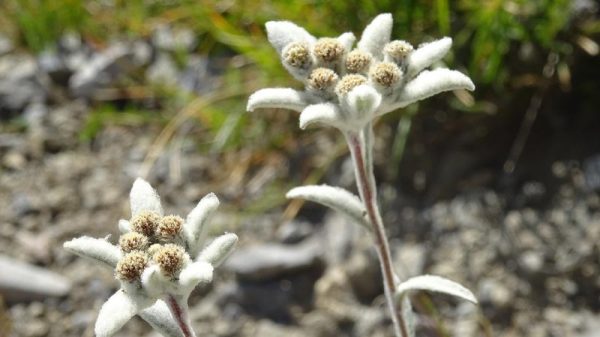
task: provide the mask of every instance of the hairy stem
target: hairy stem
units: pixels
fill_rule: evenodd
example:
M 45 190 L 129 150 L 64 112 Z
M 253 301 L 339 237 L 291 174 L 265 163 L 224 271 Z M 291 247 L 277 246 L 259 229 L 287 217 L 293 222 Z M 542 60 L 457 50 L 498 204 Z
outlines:
M 397 337 L 409 337 L 405 322 L 394 301 L 394 295 L 396 287 L 391 255 L 388 242 L 377 202 L 376 188 L 373 171 L 372 160 L 365 161 L 365 154 L 369 154 L 371 150 L 365 148 L 364 138 L 355 133 L 347 133 L 346 137 L 352 157 L 355 169 L 356 181 L 360 196 L 365 206 L 369 220 L 373 228 L 373 235 L 383 276 L 384 290 L 386 298 L 391 315 L 395 333 Z
M 178 296 L 171 295 L 167 295 L 165 300 L 170 310 L 173 317 L 179 326 L 184 337 L 196 337 L 194 331 L 191 326 L 191 322 L 189 317 L 187 301 L 182 299 Z

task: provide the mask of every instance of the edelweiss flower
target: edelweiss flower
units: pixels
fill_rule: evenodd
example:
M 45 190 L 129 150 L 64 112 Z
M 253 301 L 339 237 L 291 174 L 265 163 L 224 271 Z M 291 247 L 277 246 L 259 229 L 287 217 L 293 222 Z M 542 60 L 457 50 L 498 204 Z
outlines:
M 461 89 L 474 90 L 474 85 L 468 77 L 457 71 L 442 68 L 425 70 L 445 55 L 451 47 L 452 40 L 447 37 L 421 46 L 415 50 L 407 41 L 390 41 L 393 20 L 391 14 L 380 14 L 366 27 L 356 48 L 352 49 L 355 39 L 353 33 L 345 33 L 336 38 L 315 38 L 304 29 L 290 22 L 284 21 L 267 22 L 266 27 L 269 40 L 281 57 L 284 67 L 297 79 L 305 83 L 305 90 L 301 91 L 288 88 L 270 88 L 257 91 L 249 99 L 247 109 L 252 111 L 258 108 L 285 108 L 301 112 L 299 125 L 303 129 L 312 124 L 319 123 L 334 126 L 343 131 L 358 131 L 376 117 L 445 91 Z
M 203 228 L 219 205 L 217 197 L 212 193 L 204 197 L 185 219 L 172 215 L 164 216 L 160 200 L 155 190 L 145 181 L 138 178 L 131 189 L 130 198 L 132 215 L 131 220 L 119 220 L 119 228 L 122 233 L 118 246 L 112 244 L 106 239 L 98 239 L 85 236 L 63 243 L 66 249 L 78 255 L 97 261 L 114 269 L 116 278 L 121 284 L 121 288 L 102 305 L 95 327 L 95 334 L 100 337 L 112 335 L 137 313 L 165 336 L 191 336 L 193 332 L 183 331 L 188 324 L 182 324 L 180 320 L 187 320 L 187 300 L 192 290 L 199 284 L 209 284 L 212 280 L 214 267 L 218 266 L 232 251 L 237 241 L 237 235 L 230 233 L 220 236 L 201 251 Z M 182 313 L 172 314 L 174 309 L 184 309 Z

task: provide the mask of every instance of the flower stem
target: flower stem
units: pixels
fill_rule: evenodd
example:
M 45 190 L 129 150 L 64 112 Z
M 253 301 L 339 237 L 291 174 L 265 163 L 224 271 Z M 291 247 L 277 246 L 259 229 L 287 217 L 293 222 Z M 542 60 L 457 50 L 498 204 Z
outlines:
M 187 300 L 183 300 L 178 296 L 168 294 L 165 300 L 171 312 L 171 313 L 177 324 L 179 326 L 184 337 L 196 337 L 195 333 L 191 326 L 190 317 L 189 319 Z
M 364 139 L 360 137 L 357 133 L 347 133 L 346 137 L 353 161 L 354 165 L 357 185 L 361 198 L 365 206 L 369 220 L 373 228 L 373 235 L 378 256 L 382 272 L 384 287 L 384 291 L 391 315 L 396 337 L 409 337 L 406 325 L 403 318 L 394 301 L 394 295 L 396 288 L 395 278 L 392 264 L 392 260 L 388 242 L 377 202 L 376 187 L 374 178 L 372 160 L 365 160 L 365 155 L 370 153 L 371 149 L 366 149 Z

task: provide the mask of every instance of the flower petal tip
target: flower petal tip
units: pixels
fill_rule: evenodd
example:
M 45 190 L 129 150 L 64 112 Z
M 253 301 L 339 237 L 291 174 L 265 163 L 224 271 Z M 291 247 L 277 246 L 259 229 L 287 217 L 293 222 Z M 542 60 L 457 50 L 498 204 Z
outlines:
M 265 24 L 269 41 L 280 55 L 285 46 L 293 42 L 301 42 L 314 43 L 315 38 L 304 29 L 289 21 L 270 21 Z
M 156 191 L 148 182 L 141 178 L 137 178 L 133 185 L 130 193 L 130 197 L 132 216 L 136 215 L 142 211 L 150 211 L 155 212 L 162 215 L 162 208 L 161 204 L 160 199 Z

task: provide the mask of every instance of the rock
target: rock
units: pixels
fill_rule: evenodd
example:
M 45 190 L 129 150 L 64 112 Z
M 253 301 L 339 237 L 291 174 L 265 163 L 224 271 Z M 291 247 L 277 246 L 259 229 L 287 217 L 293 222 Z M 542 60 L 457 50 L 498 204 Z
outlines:
M 396 245 L 392 243 L 392 247 L 400 247 L 394 250 L 394 256 L 393 260 L 399 277 L 403 280 L 419 275 L 423 274 L 426 260 L 426 249 L 422 244 L 405 242 Z
M 13 50 L 14 46 L 12 42 L 8 37 L 3 34 L 0 34 L 0 56 L 8 53 Z
M 363 303 L 369 303 L 377 296 L 383 292 L 382 277 L 378 260 L 374 249 L 367 249 L 354 253 L 351 257 L 343 266 L 353 291 L 357 299 Z
M 479 289 L 477 297 L 481 304 L 487 303 L 491 303 L 494 307 L 499 308 L 504 308 L 511 304 L 511 302 L 514 298 L 514 294 L 512 289 L 508 288 L 509 285 L 499 281 L 495 279 L 484 279 L 479 282 Z
M 206 93 L 215 90 L 219 84 L 218 80 L 209 70 L 209 60 L 205 57 L 195 55 L 190 57 L 186 66 L 179 76 L 178 80 L 180 87 L 191 92 L 202 93 Z
M 188 29 L 172 29 L 166 25 L 159 25 L 153 34 L 152 41 L 155 47 L 169 51 L 190 51 L 195 48 L 197 41 L 196 36 L 192 30 Z
M 25 254 L 32 257 L 32 260 L 38 261 L 47 264 L 51 261 L 51 240 L 49 236 L 48 232 L 36 233 L 36 234 L 27 231 L 21 230 L 16 234 L 16 240 L 19 245 Z
M 41 71 L 46 73 L 52 80 L 54 82 L 60 85 L 65 86 L 68 84 L 68 80 L 72 73 L 71 69 L 65 64 L 63 57 L 53 50 L 46 50 L 41 53 L 38 57 L 38 65 Z
M 37 76 L 38 69 L 36 61 L 32 57 L 25 55 L 11 55 L 0 57 L 0 111 L 4 110 L 11 111 L 19 111 L 32 102 L 41 102 L 45 101 L 47 95 L 45 89 Z
M 134 69 L 133 64 L 133 53 L 130 47 L 124 43 L 115 43 L 103 51 L 93 56 L 91 60 L 82 65 L 73 75 L 70 79 L 69 84 L 71 91 L 77 96 L 89 97 L 98 89 L 109 84 L 119 77 Z
M 337 212 L 328 212 L 324 220 L 324 230 L 326 253 L 326 258 L 329 265 L 334 265 L 343 264 L 351 255 L 353 250 L 359 243 L 361 239 L 365 239 L 370 242 L 370 237 L 365 233 L 363 228 L 362 228 L 347 217 Z
M 59 275 L 42 268 L 24 263 L 7 257 L 0 256 L 0 270 L 3 270 L 0 274 L 0 294 L 8 301 L 24 301 L 39 300 L 51 297 L 59 297 L 64 296 L 70 292 L 72 286 L 70 281 Z
M 596 191 L 600 189 L 600 154 L 587 158 L 584 162 L 583 165 L 583 171 L 587 188 L 591 190 Z
M 255 281 L 276 279 L 282 276 L 320 267 L 323 263 L 322 259 L 323 251 L 319 240 L 314 239 L 297 245 L 287 245 L 268 243 L 246 248 L 241 248 L 235 251 L 231 257 L 226 262 L 225 266 L 234 272 L 239 279 Z
M 280 325 L 274 323 L 267 320 L 262 320 L 258 322 L 255 328 L 255 331 L 249 334 L 245 335 L 246 336 L 276 337 L 284 336 L 291 337 L 315 337 L 315 335 L 299 329 L 295 327 Z
M 280 242 L 287 244 L 292 244 L 297 243 L 303 240 L 309 236 L 313 231 L 312 225 L 309 222 L 293 220 L 285 223 L 278 229 L 277 233 L 277 237 Z
M 160 53 L 155 60 L 146 71 L 146 76 L 148 80 L 154 83 L 159 83 L 163 85 L 171 86 L 176 85 L 178 80 L 179 72 L 175 63 L 169 55 L 164 53 Z

